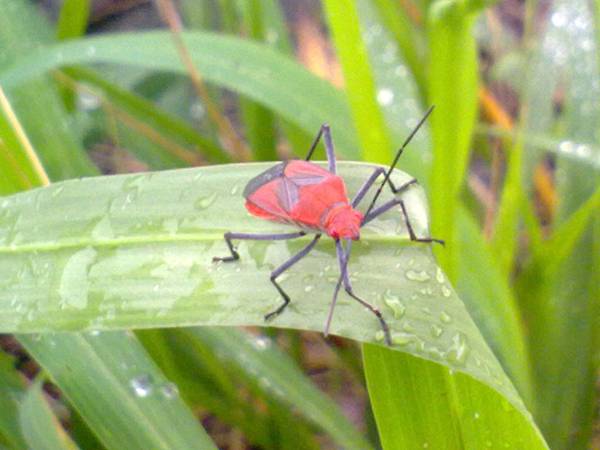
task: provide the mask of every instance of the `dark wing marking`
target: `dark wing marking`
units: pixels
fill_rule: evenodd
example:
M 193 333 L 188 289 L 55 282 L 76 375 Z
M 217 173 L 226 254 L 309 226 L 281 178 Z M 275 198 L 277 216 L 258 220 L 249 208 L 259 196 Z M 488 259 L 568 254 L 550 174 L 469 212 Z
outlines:
M 271 181 L 277 178 L 283 177 L 285 169 L 287 162 L 283 162 L 278 164 L 277 164 L 258 175 L 249 181 L 244 190 L 243 194 L 244 198 L 248 199 L 252 194 L 265 185 Z
M 280 180 L 277 192 L 278 199 L 281 206 L 286 212 L 290 212 L 292 210 L 299 200 L 299 189 L 297 184 L 291 179 L 284 176 Z

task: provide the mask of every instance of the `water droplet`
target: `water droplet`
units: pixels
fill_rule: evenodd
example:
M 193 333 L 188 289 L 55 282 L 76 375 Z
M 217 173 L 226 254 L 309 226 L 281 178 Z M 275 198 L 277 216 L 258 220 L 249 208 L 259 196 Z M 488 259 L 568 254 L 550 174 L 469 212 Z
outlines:
M 440 320 L 444 323 L 450 323 L 452 320 L 452 318 L 447 312 L 443 311 L 440 314 Z
M 211 193 L 213 194 L 203 195 L 199 196 L 197 200 L 195 201 L 194 206 L 197 209 L 202 210 L 207 208 L 213 204 L 216 199 L 217 195 L 216 193 Z
M 234 185 L 230 192 L 230 193 L 232 196 L 236 196 L 239 190 L 240 186 L 241 185 L 237 184 L 235 185 Z
M 265 350 L 270 347 L 272 343 L 270 338 L 269 338 L 265 336 L 258 336 L 251 341 L 256 349 L 261 351 Z
M 384 301 L 387 306 L 392 310 L 395 318 L 397 319 L 401 318 L 404 314 L 406 310 L 405 305 L 400 301 L 399 297 L 395 295 L 388 289 L 384 294 Z
M 191 104 L 189 108 L 189 113 L 191 118 L 196 121 L 202 121 L 206 113 L 204 106 L 201 102 L 197 101 Z
M 450 289 L 446 286 L 442 286 L 442 293 L 444 297 L 450 297 L 451 293 Z
M 551 17 L 551 21 L 554 26 L 558 28 L 560 28 L 566 25 L 567 23 L 567 18 L 563 11 L 562 10 L 558 10 L 553 13 Z
M 172 399 L 178 396 L 179 393 L 178 388 L 175 384 L 171 382 L 168 382 L 161 385 L 160 390 L 161 393 L 164 397 L 168 399 Z
M 383 106 L 387 106 L 391 104 L 393 102 L 394 98 L 394 93 L 391 89 L 387 88 L 383 88 L 378 91 L 377 96 L 377 100 L 379 104 Z
M 142 374 L 130 380 L 130 385 L 133 390 L 134 394 L 139 397 L 146 397 L 151 394 L 153 388 L 152 383 L 153 382 L 152 377 L 148 374 Z
M 419 281 L 421 282 L 429 280 L 430 278 L 426 271 L 422 270 L 423 271 L 408 270 L 405 274 L 407 279 L 414 281 Z
M 466 338 L 462 333 L 458 333 L 453 336 L 451 345 L 448 349 L 445 355 L 446 359 L 451 362 L 459 364 L 463 364 L 465 361 L 469 350 Z
M 391 337 L 393 345 L 406 345 L 414 341 L 415 340 L 415 336 L 411 334 L 400 332 L 394 332 Z
M 380 342 L 384 341 L 385 335 L 384 331 L 380 330 L 376 332 L 374 336 L 376 341 L 379 342 Z
M 100 99 L 95 95 L 86 90 L 78 90 L 76 102 L 77 104 L 77 108 L 82 111 L 91 111 L 95 110 L 99 108 L 101 104 Z
M 432 336 L 437 338 L 441 336 L 443 332 L 443 328 L 436 324 L 432 324 L 430 330 L 431 328 L 431 332 Z
M 475 412 L 473 416 L 475 420 L 477 420 L 481 417 L 480 416 L 479 412 Z
M 436 280 L 441 284 L 445 282 L 444 274 L 443 273 L 441 269 L 441 268 L 438 267 L 436 271 Z
M 315 287 L 311 285 L 307 285 L 306 287 L 305 285 L 304 291 L 307 293 L 311 292 L 314 288 Z

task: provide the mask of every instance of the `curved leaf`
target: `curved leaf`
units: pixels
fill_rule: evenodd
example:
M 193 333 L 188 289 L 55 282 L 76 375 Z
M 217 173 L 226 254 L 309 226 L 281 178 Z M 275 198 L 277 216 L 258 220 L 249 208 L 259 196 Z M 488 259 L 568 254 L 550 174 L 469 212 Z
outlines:
M 348 157 L 357 157 L 359 152 L 346 103 L 342 94 L 331 87 L 329 83 L 314 76 L 295 62 L 272 49 L 233 37 L 204 32 L 187 32 L 182 35 L 193 60 L 205 79 L 242 94 L 270 108 L 293 123 L 316 133 L 322 123 L 327 122 L 331 125 L 340 153 Z M 0 85 L 7 89 L 13 89 L 29 79 L 53 69 L 67 65 L 91 63 L 112 63 L 137 66 L 158 70 L 186 73 L 168 33 L 162 32 L 148 32 L 132 34 L 114 34 L 65 42 L 31 52 L 9 68 L 0 73 Z M 310 97 L 304 94 L 310 92 Z
M 268 280 L 269 273 L 306 242 L 248 242 L 238 245 L 242 260 L 232 264 L 213 264 L 212 256 L 227 254 L 222 232 L 232 229 L 247 232 L 274 232 L 290 228 L 254 218 L 245 213 L 241 193 L 244 182 L 269 166 L 262 164 L 245 164 L 67 181 L 0 200 L 0 272 L 5 275 L 0 282 L 0 331 L 5 332 L 36 332 L 194 325 L 264 325 L 263 315 L 280 305 L 280 298 Z M 507 409 L 515 408 L 543 448 L 543 442 L 515 390 L 435 262 L 429 246 L 410 243 L 399 213 L 390 212 L 364 228 L 360 242 L 356 244 L 349 270 L 357 292 L 381 308 L 392 329 L 396 349 L 467 374 L 467 383 L 487 385 L 507 399 Z M 338 274 L 332 242 L 326 238 L 306 259 L 300 262 L 280 281 L 294 300 L 288 309 L 269 325 L 321 331 Z M 332 326 L 332 333 L 364 342 L 376 343 L 380 333 L 377 319 L 347 297 L 341 297 Z M 422 190 L 415 188 L 403 194 L 417 235 L 427 235 L 427 217 Z M 341 162 L 340 169 L 352 194 L 373 170 L 371 165 Z M 396 184 L 409 179 L 408 175 L 398 171 L 393 175 Z

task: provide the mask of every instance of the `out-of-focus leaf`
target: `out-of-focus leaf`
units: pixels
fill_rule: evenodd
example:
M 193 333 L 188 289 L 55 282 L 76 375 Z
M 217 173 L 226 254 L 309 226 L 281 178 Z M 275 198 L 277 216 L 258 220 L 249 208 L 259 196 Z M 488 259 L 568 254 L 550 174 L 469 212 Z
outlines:
M 71 128 L 71 124 L 52 80 L 44 74 L 30 78 L 27 83 L 23 83 L 17 88 L 5 91 L 30 140 L 37 151 L 51 179 L 61 179 L 77 176 L 92 175 L 98 173 L 87 157 L 76 135 Z M 50 27 L 30 2 L 23 0 L 0 0 L 0 47 L 2 51 L 0 58 L 0 74 L 18 58 L 31 53 L 43 42 L 51 42 L 52 34 Z M 0 80 L 0 86 L 5 87 L 4 82 Z
M 579 159 L 558 156 L 556 177 L 560 201 L 556 224 L 560 231 L 540 253 L 548 252 L 545 261 L 535 257 L 519 278 L 519 291 L 527 316 L 537 385 L 535 413 L 552 449 L 580 449 L 587 448 L 593 425 L 593 404 L 597 394 L 594 386 L 597 368 L 593 346 L 598 340 L 599 330 L 594 327 L 594 314 L 598 313 L 600 302 L 597 287 L 600 274 L 598 255 L 594 254 L 595 244 L 600 238 L 595 233 L 598 214 L 593 214 L 588 230 L 583 229 L 589 206 L 598 200 L 592 196 L 600 181 L 598 168 Z M 541 48 L 551 58 L 553 79 L 559 79 L 564 93 L 563 139 L 561 155 L 565 153 L 580 153 L 597 158 L 587 146 L 574 146 L 571 142 L 595 142 L 600 121 L 600 77 L 596 37 L 588 3 L 582 0 L 570 1 L 559 0 L 553 3 Z M 563 254 L 550 255 L 553 249 Z M 568 255 L 564 254 L 571 246 L 572 250 Z M 571 229 L 562 226 L 571 223 Z
M 192 413 L 184 404 L 178 394 L 176 386 L 169 382 L 150 359 L 133 334 L 124 332 L 107 332 L 99 334 L 77 335 L 66 333 L 44 335 L 43 341 L 31 335 L 21 336 L 20 340 L 56 383 L 89 424 L 108 449 L 122 449 L 125 442 L 130 449 L 205 449 L 216 448 L 205 433 Z
M 78 447 L 65 432 L 57 418 L 56 418 L 44 397 L 42 389 L 42 381 L 38 380 L 31 385 L 24 396 L 20 406 L 20 424 L 25 438 L 31 449 L 42 450 L 76 450 Z
M 25 393 L 25 384 L 21 376 L 15 368 L 14 359 L 0 351 L 0 446 L 6 446 L 12 449 L 26 449 L 27 445 L 19 423 L 19 406 Z
M 345 85 L 345 93 L 348 99 L 354 123 L 358 132 L 363 158 L 368 161 L 384 163 L 390 161 L 391 147 L 387 130 L 382 113 L 377 104 L 374 77 L 366 53 L 366 47 L 361 35 L 359 17 L 355 2 L 350 0 L 324 0 L 324 7 L 339 61 L 343 70 Z
M 87 26 L 90 9 L 90 0 L 64 0 L 61 8 L 57 26 L 57 35 L 58 39 L 64 39 L 78 37 L 85 33 Z
M 236 370 L 255 382 L 266 395 L 289 408 L 295 409 L 297 413 L 328 433 L 341 448 L 354 449 L 365 449 L 371 447 L 341 413 L 336 405 L 312 385 L 289 357 L 272 345 L 271 341 L 266 337 L 252 338 L 239 331 L 205 327 L 190 329 L 188 332 L 197 339 L 205 343 L 217 353 L 222 361 L 232 364 Z
M 476 17 L 463 2 L 437 2 L 432 7 L 429 15 L 428 34 L 430 48 L 429 101 L 437 107 L 430 120 L 433 146 L 433 162 L 429 194 L 431 203 L 433 236 L 447 240 L 446 248 L 436 253 L 441 264 L 453 280 L 457 275 L 458 256 L 460 251 L 456 225 L 460 191 L 463 185 L 470 152 L 471 138 L 475 123 L 477 108 L 477 57 L 476 44 L 472 29 Z
M 157 132 L 164 136 L 165 140 L 173 141 L 171 155 L 178 159 L 183 163 L 190 164 L 197 163 L 199 154 L 212 162 L 224 162 L 228 160 L 227 153 L 211 140 L 198 133 L 191 125 L 180 119 L 163 111 L 153 103 L 112 83 L 93 71 L 83 68 L 69 68 L 66 72 L 69 76 L 92 87 L 104 101 L 108 102 L 112 108 L 118 108 L 140 124 L 140 127 L 149 127 L 152 132 Z M 177 143 L 184 146 L 185 153 L 177 150 Z M 143 128 L 137 134 L 144 134 Z
M 284 118 L 306 130 L 317 130 L 325 121 L 331 125 L 338 153 L 348 158 L 356 158 L 359 152 L 349 111 L 342 93 L 336 90 L 328 83 L 311 74 L 296 63 L 273 50 L 233 37 L 203 32 L 187 32 L 182 35 L 196 65 L 206 80 L 236 91 L 272 109 Z M 31 52 L 6 71 L 0 70 L 0 86 L 11 89 L 34 77 L 54 68 L 66 65 L 103 62 L 130 65 L 166 71 L 185 72 L 168 34 L 163 31 L 131 34 L 115 34 L 66 42 Z M 229 58 L 222 58 L 225 53 Z M 288 89 L 291 84 L 295 89 Z

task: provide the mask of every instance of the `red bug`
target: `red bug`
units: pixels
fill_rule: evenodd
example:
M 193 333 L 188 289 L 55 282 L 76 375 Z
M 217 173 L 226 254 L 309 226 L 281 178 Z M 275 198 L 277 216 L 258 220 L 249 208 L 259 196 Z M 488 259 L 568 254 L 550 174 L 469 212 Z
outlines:
M 382 168 L 377 168 L 361 187 L 352 201 L 348 199 L 345 183 L 336 173 L 336 161 L 329 125 L 323 125 L 311 146 L 305 160 L 293 160 L 279 163 L 250 180 L 244 191 L 247 209 L 252 215 L 264 219 L 294 225 L 302 230 L 296 232 L 276 234 L 253 234 L 226 232 L 224 238 L 232 255 L 224 257 L 214 257 L 213 261 L 231 262 L 240 258 L 231 241 L 235 240 L 288 240 L 314 233 L 313 239 L 299 252 L 272 272 L 270 280 L 283 298 L 283 304 L 273 311 L 265 315 L 265 320 L 269 320 L 280 314 L 290 302 L 290 298 L 275 279 L 309 253 L 324 233 L 335 240 L 340 272 L 340 277 L 334 293 L 332 304 L 324 332 L 327 336 L 338 293 L 342 283 L 346 292 L 375 315 L 379 321 L 387 344 L 391 345 L 389 327 L 378 308 L 363 300 L 354 293 L 347 271 L 351 242 L 360 238 L 360 229 L 370 221 L 399 204 L 411 241 L 444 243 L 434 238 L 418 238 L 415 234 L 409 220 L 405 205 L 401 198 L 395 198 L 374 209 L 375 203 L 384 186 L 388 184 L 394 194 L 400 193 L 418 181 L 413 179 L 396 188 L 391 180 L 390 176 L 404 149 L 432 111 L 431 107 L 405 141 L 387 172 Z M 384 172 L 385 178 L 364 214 L 356 209 L 376 180 Z M 309 161 L 322 136 L 327 154 L 328 170 Z M 340 240 L 347 242 L 346 251 Z

